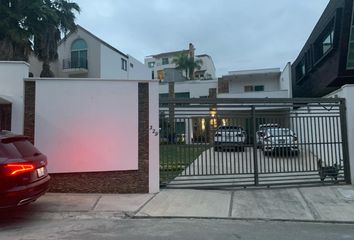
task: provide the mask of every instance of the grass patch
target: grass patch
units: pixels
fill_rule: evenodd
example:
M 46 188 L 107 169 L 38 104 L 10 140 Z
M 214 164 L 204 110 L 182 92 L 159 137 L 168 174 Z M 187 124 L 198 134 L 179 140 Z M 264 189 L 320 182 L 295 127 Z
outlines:
M 204 151 L 208 149 L 208 146 L 204 145 L 188 144 L 175 144 L 171 145 L 160 145 L 160 183 L 166 183 L 172 180 L 177 176 L 187 167 Z

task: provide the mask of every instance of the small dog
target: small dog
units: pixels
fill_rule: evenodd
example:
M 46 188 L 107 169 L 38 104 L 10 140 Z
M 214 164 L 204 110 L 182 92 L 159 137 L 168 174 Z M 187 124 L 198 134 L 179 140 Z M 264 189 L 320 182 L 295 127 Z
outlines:
M 318 170 L 321 181 L 323 182 L 327 176 L 330 177 L 336 181 L 337 181 L 337 179 L 340 168 L 336 162 L 333 166 L 324 166 L 322 165 L 322 161 L 320 158 L 317 162 Z

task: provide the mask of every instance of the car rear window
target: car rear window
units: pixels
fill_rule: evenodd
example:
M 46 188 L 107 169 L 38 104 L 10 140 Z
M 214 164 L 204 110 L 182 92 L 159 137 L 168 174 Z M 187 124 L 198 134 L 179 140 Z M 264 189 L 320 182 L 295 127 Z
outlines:
M 18 140 L 18 141 L 2 143 L 0 143 L 0 157 L 11 158 L 20 158 L 34 156 L 39 151 L 27 140 Z

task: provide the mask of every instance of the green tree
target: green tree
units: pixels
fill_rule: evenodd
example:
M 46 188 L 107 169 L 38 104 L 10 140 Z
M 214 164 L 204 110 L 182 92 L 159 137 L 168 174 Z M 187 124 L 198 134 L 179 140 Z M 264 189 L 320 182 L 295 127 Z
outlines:
M 76 3 L 70 2 L 66 0 L 45 0 L 43 6 L 43 17 L 33 26 L 34 38 L 33 46 L 34 52 L 38 59 L 43 62 L 42 71 L 40 75 L 42 77 L 53 77 L 54 75 L 50 68 L 50 63 L 58 59 L 58 54 L 57 52 L 58 44 L 61 38 L 61 34 L 66 35 L 68 31 L 73 31 L 76 27 L 75 20 L 75 16 L 74 12 L 80 12 L 80 8 Z
M 29 55 L 31 51 L 31 41 L 30 43 L 31 33 L 28 31 L 27 24 L 28 21 L 26 17 L 27 15 L 31 14 L 31 5 L 33 4 L 28 4 L 24 1 L 18 0 L 0 0 L 0 60 L 27 61 Z
M 27 61 L 29 55 L 32 50 L 39 60 L 43 62 L 43 68 L 41 73 L 41 77 L 52 77 L 53 73 L 51 72 L 49 63 L 58 59 L 57 48 L 62 34 L 66 35 L 68 31 L 75 30 L 75 12 L 80 12 L 79 6 L 75 3 L 65 0 L 0 0 L 0 59 L 5 60 L 22 60 Z
M 172 60 L 172 63 L 176 64 L 176 69 L 178 69 L 184 72 L 187 79 L 192 79 L 194 78 L 193 74 L 195 69 L 199 69 L 201 68 L 202 60 L 198 59 L 199 60 L 193 60 L 195 59 L 189 56 L 185 53 L 182 53 L 178 55 Z

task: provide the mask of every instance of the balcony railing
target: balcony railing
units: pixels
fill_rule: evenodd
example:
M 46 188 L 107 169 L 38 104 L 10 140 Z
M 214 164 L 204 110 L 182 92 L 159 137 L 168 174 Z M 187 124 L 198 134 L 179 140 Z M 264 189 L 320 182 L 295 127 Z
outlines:
M 63 69 L 88 69 L 88 63 L 87 59 L 82 59 L 84 58 L 78 59 L 73 60 L 70 58 L 66 59 L 63 59 Z

